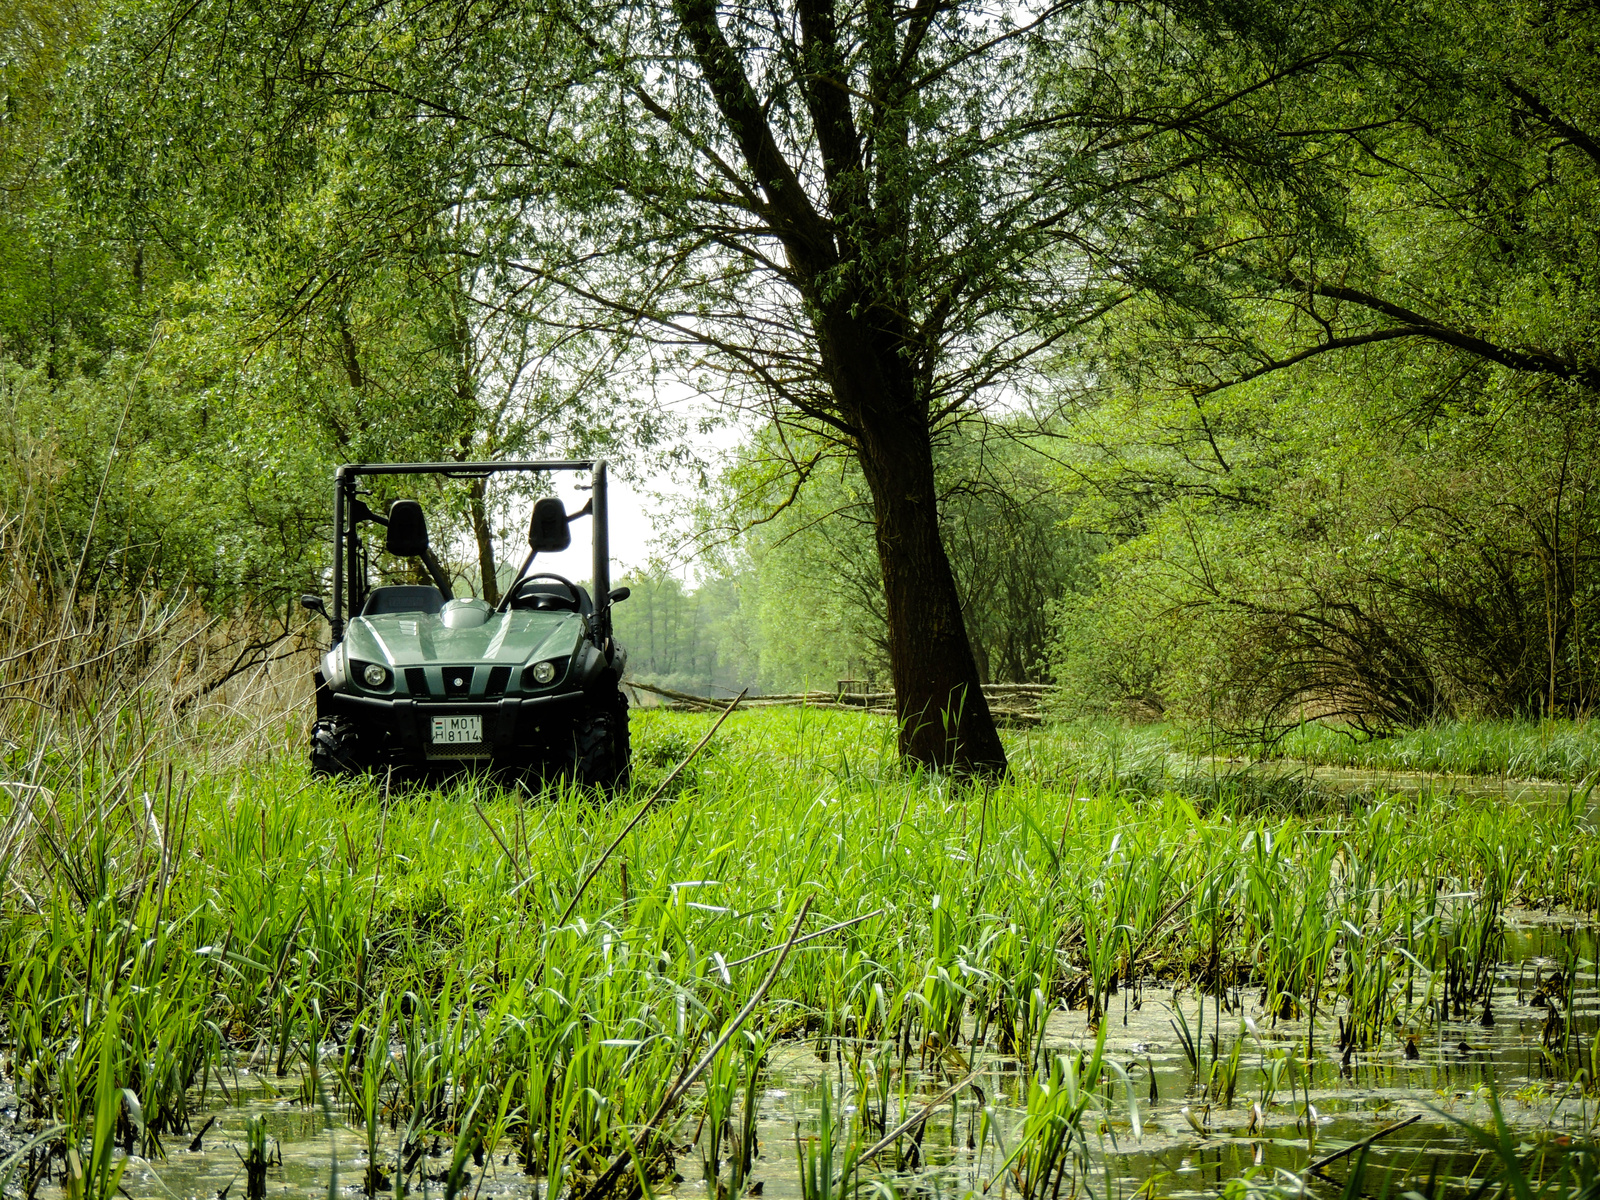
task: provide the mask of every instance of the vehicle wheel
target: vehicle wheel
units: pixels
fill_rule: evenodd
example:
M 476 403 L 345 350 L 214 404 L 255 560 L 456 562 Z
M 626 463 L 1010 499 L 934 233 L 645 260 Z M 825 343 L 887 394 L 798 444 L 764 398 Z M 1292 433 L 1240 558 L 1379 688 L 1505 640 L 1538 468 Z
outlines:
M 311 770 L 314 777 L 349 777 L 360 773 L 364 767 L 357 750 L 358 735 L 351 720 L 341 717 L 321 717 L 313 723 L 310 741 L 310 756 Z
M 573 773 L 578 782 L 610 791 L 621 789 L 627 785 L 630 763 L 630 743 L 628 727 L 628 707 L 626 697 L 618 691 L 609 702 L 601 702 L 591 709 L 588 720 L 575 731 Z
M 613 784 L 616 788 L 626 787 L 631 778 L 631 744 L 629 728 L 629 705 L 626 695 L 619 690 L 616 694 L 613 710 L 614 727 L 613 750 L 617 768 Z

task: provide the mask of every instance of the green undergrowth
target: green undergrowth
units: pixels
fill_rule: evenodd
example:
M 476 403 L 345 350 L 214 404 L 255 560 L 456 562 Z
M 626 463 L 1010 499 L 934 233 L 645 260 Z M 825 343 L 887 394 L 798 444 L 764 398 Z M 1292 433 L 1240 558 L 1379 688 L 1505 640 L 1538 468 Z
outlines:
M 1270 749 L 1278 755 L 1316 763 L 1364 768 L 1454 774 L 1495 775 L 1581 784 L 1590 780 L 1600 769 L 1600 724 L 1588 721 L 1553 720 L 1549 721 L 1460 721 L 1401 732 L 1385 737 L 1365 738 L 1314 722 L 1296 727 Z
M 886 720 L 793 709 L 733 715 L 669 794 L 625 837 L 564 922 L 581 882 L 657 782 L 709 726 L 702 716 L 644 712 L 634 722 L 640 777 L 632 793 L 609 799 L 570 789 L 508 790 L 481 780 L 410 790 L 312 782 L 295 755 L 204 775 L 163 763 L 8 787 L 0 839 L 0 983 L 13 1083 L 25 1114 L 92 1165 L 109 1179 L 112 1147 L 158 1154 L 224 1094 L 223 1066 L 248 1058 L 367 1134 L 374 1153 L 368 1191 L 434 1137 L 456 1147 L 457 1165 L 487 1149 L 547 1180 L 547 1194 L 591 1183 L 636 1140 L 632 1171 L 664 1172 L 669 1136 L 701 1104 L 744 1093 L 776 1038 L 848 1039 L 861 1093 L 877 1095 L 880 1125 L 913 1104 L 910 1064 L 932 1047 L 985 1044 L 1044 1074 L 1060 1069 L 1041 1048 L 1045 1016 L 1064 1005 L 1092 1023 L 1118 983 L 1155 978 L 1209 992 L 1249 983 L 1277 1010 L 1309 1013 L 1326 1050 L 1336 1024 L 1359 1046 L 1483 1004 L 1500 951 L 1500 917 L 1511 904 L 1600 909 L 1600 847 L 1579 803 L 1511 806 L 1444 795 L 1352 801 L 1215 791 L 1189 795 L 1076 768 L 1032 735 L 1016 737 L 1014 776 L 993 790 L 900 767 Z M 806 901 L 805 933 L 864 918 L 795 948 L 697 1088 L 666 1104 L 674 1084 L 753 996 Z M 380 1171 L 376 1147 L 387 1129 L 401 1152 Z M 72 1169 L 37 1155 L 22 1161 L 35 1176 Z
M 1348 727 L 1309 722 L 1291 728 L 1280 737 L 1266 739 L 1196 723 L 1168 722 L 1134 724 L 1104 719 L 1052 722 L 1029 737 L 1041 759 L 1094 776 L 1155 778 L 1175 776 L 1193 784 L 1212 774 L 1228 773 L 1242 761 L 1285 760 L 1362 770 L 1486 776 L 1585 784 L 1600 773 L 1600 725 L 1587 720 L 1519 721 L 1457 721 L 1380 736 L 1366 735 Z

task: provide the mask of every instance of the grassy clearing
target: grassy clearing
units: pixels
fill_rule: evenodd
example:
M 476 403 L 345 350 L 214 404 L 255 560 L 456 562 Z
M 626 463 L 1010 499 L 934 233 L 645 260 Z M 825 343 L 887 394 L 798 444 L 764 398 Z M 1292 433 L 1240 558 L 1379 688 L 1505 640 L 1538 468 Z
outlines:
M 1312 722 L 1293 730 L 1273 749 L 1282 756 L 1316 763 L 1376 769 L 1479 775 L 1502 775 L 1516 778 L 1549 780 L 1579 784 L 1593 778 L 1600 769 L 1600 725 L 1587 721 L 1556 720 L 1533 722 L 1497 721 L 1463 721 L 1403 732 L 1386 738 L 1363 740 Z
M 157 1154 L 226 1090 L 225 1066 L 245 1054 L 368 1134 L 367 1191 L 389 1190 L 425 1141 L 443 1138 L 457 1167 L 486 1152 L 511 1155 L 555 1193 L 590 1184 L 617 1160 L 648 1177 L 666 1169 L 669 1131 L 701 1104 L 724 1115 L 728 1149 L 713 1151 L 707 1171 L 741 1179 L 737 1111 L 774 1038 L 807 1037 L 846 1056 L 862 1102 L 839 1138 L 870 1140 L 915 1104 L 908 1066 L 980 1044 L 1017 1056 L 1036 1076 L 1057 1137 L 1085 1117 L 1050 1080 L 1066 1068 L 1040 1051 L 1044 1015 L 1064 1003 L 1094 1023 L 1113 989 L 1156 977 L 1213 992 L 1248 982 L 1274 1011 L 1312 1013 L 1320 1040 L 1301 1055 L 1382 1043 L 1395 1017 L 1415 1026 L 1482 1006 L 1499 952 L 1499 914 L 1512 903 L 1600 910 L 1600 846 L 1577 803 L 1517 809 L 1442 796 L 1292 811 L 1223 790 L 1201 801 L 1101 780 L 1020 741 L 1018 777 L 991 792 L 901 770 L 887 721 L 848 714 L 784 710 L 735 715 L 662 805 L 623 841 L 565 925 L 557 923 L 583 876 L 632 815 L 642 792 L 604 805 L 571 790 L 529 795 L 473 782 L 381 798 L 377 787 L 313 784 L 295 754 L 201 777 L 149 762 L 114 773 L 85 758 L 40 785 L 13 785 L 0 839 L 0 981 L 16 1091 L 46 1140 L 15 1166 L 25 1184 L 59 1174 L 77 1195 L 110 1195 L 118 1148 Z M 686 1104 L 662 1107 L 672 1088 L 752 995 L 805 900 L 814 902 L 806 930 L 869 918 L 796 948 Z M 707 726 L 697 715 L 644 714 L 635 725 L 641 776 L 659 779 Z M 1591 1053 L 1556 1023 L 1547 1048 L 1571 1072 Z M 1037 1181 L 1073 1161 L 1059 1154 L 1028 1169 Z M 387 1130 L 400 1151 L 385 1161 L 378 1144 Z
M 1092 779 L 1104 775 L 1157 779 L 1178 771 L 1193 779 L 1206 775 L 1211 758 L 1283 759 L 1362 770 L 1494 776 L 1584 784 L 1600 773 L 1600 725 L 1587 721 L 1460 721 L 1373 738 L 1312 721 L 1294 728 L 1280 739 L 1266 744 L 1206 726 L 1168 722 L 1130 726 L 1114 720 L 1074 720 L 1047 725 L 1033 737 L 1037 758 L 1069 773 L 1075 770 Z

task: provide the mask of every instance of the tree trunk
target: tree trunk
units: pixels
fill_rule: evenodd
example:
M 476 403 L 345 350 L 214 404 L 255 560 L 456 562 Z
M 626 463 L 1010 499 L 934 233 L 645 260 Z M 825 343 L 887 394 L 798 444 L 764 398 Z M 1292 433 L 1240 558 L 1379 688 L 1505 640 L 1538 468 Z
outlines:
M 805 65 L 800 88 L 813 118 L 826 186 L 828 217 L 814 207 L 801 172 L 787 160 L 739 55 L 720 25 L 716 0 L 673 0 L 673 9 L 762 198 L 750 210 L 783 243 L 790 281 L 806 301 L 832 403 L 800 408 L 852 441 L 874 499 L 876 543 L 883 575 L 890 664 L 896 693 L 900 754 L 923 764 L 988 775 L 1004 773 L 1006 757 L 982 690 L 960 608 L 957 586 L 939 532 L 927 386 L 933 349 L 927 329 L 911 320 L 912 269 L 907 258 L 915 186 L 899 165 L 907 155 L 910 108 L 885 98 L 916 59 L 916 35 L 899 45 L 890 5 L 878 5 L 879 25 L 872 38 L 881 122 L 876 184 L 862 166 L 869 159 L 842 81 L 848 77 L 832 4 L 799 4 Z M 932 4 L 917 11 L 929 20 L 939 7 Z
M 958 589 L 940 534 L 930 435 L 925 422 L 886 420 L 881 412 L 863 423 L 857 454 L 874 499 L 876 544 L 883 576 L 890 663 L 896 697 L 900 754 L 927 765 L 984 775 L 1000 775 L 1006 770 L 1006 755 L 985 699 L 961 612 Z
M 498 587 L 496 559 L 491 529 L 487 514 L 485 500 L 485 482 L 479 478 L 469 482 L 468 491 L 470 514 L 478 550 L 481 580 L 481 598 L 491 605 L 498 605 L 500 598 Z

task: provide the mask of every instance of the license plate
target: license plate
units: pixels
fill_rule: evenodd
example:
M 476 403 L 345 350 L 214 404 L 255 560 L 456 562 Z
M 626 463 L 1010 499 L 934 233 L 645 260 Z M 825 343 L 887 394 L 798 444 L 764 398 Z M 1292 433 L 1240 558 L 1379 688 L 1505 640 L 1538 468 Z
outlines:
M 432 742 L 436 745 L 449 745 L 478 744 L 483 742 L 483 719 L 481 715 L 448 715 L 432 717 Z

